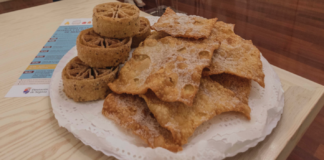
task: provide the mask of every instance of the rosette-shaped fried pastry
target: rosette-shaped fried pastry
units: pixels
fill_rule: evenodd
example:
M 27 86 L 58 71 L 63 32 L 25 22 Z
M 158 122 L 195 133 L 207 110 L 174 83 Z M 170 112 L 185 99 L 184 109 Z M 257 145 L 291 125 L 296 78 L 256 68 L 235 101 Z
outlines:
M 127 3 L 113 2 L 109 2 L 111 3 L 106 3 L 98 5 L 93 9 L 93 27 L 95 32 L 102 36 L 112 38 L 123 38 L 132 37 L 138 33 L 140 29 L 140 20 L 139 16 L 140 10 L 134 5 L 132 5 Z
M 223 86 L 207 77 L 203 77 L 200 84 L 199 89 L 192 106 L 186 106 L 185 104 L 178 102 L 165 102 L 156 97 L 154 93 L 150 91 L 145 94 L 140 96 L 146 101 L 147 105 L 150 110 L 154 115 L 156 119 L 162 127 L 166 128 L 171 131 L 173 137 L 176 143 L 180 143 L 181 145 L 186 144 L 188 139 L 194 132 L 196 128 L 204 122 L 214 117 L 215 116 L 225 112 L 237 112 L 241 113 L 250 120 L 250 114 L 251 110 L 249 106 L 241 102 L 235 95 L 232 91 L 223 87 Z
M 139 46 L 137 45 L 141 44 L 139 43 L 145 40 L 147 36 L 148 37 L 150 35 L 151 31 L 150 27 L 150 23 L 148 19 L 143 17 L 140 17 L 140 29 L 139 33 L 135 35 L 132 39 L 132 43 L 131 47 L 134 48 Z
M 77 39 L 76 44 L 78 52 L 78 57 L 85 63 L 91 67 L 95 67 L 100 68 L 116 66 L 126 61 L 129 55 L 130 47 L 132 42 L 132 38 L 117 39 L 107 38 L 99 36 L 98 34 L 94 32 L 93 27 L 85 30 L 81 31 Z
M 178 144 L 176 144 L 172 136 L 171 132 L 166 129 L 161 127 L 148 108 L 144 100 L 137 96 L 123 94 L 119 95 L 114 93 L 112 93 L 107 96 L 104 103 L 102 112 L 104 116 L 114 121 L 122 127 L 131 130 L 133 134 L 137 135 L 147 143 L 151 148 L 162 147 L 174 152 L 181 151 L 182 147 Z
M 62 72 L 62 76 L 64 89 L 65 94 L 70 98 L 77 102 L 91 101 L 93 100 L 104 99 L 111 91 L 107 85 L 111 81 L 115 80 L 118 69 L 118 67 L 110 68 L 92 68 L 87 65 L 83 62 L 77 57 L 75 57 L 66 65 Z

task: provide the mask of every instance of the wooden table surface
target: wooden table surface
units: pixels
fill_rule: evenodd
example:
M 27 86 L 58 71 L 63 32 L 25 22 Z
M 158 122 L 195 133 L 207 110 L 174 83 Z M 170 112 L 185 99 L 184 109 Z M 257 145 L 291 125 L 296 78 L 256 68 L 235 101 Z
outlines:
M 60 128 L 52 112 L 50 101 L 49 97 L 9 98 L 3 98 L 42 47 L 52 35 L 64 19 L 75 18 L 90 18 L 92 14 L 92 9 L 95 5 L 112 0 L 65 0 L 63 1 L 44 5 L 0 15 L 0 91 L 0 159 L 114 159 L 94 150 L 90 147 L 83 144 L 64 128 Z M 289 154 L 319 111 L 324 104 L 324 87 L 318 84 L 276 67 L 273 67 L 281 80 L 285 93 L 285 103 L 284 112 L 281 119 L 271 135 L 255 147 L 230 159 L 285 159 Z M 142 17 L 147 14 L 141 13 Z

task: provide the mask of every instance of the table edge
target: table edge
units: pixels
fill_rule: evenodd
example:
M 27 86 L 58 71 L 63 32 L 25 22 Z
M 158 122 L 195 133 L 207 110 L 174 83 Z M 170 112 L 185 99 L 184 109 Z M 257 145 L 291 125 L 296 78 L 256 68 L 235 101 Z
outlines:
M 294 133 L 286 143 L 284 147 L 283 147 L 281 151 L 276 157 L 276 159 L 280 160 L 284 160 L 288 157 L 300 140 L 317 115 L 324 105 L 324 88 L 320 88 L 315 91 L 319 93 L 314 93 L 315 96 L 317 94 L 321 96 L 314 97 L 311 99 L 317 99 L 312 106 L 313 106 L 312 109 L 310 109 L 308 113 L 304 115 L 303 119 L 296 131 Z

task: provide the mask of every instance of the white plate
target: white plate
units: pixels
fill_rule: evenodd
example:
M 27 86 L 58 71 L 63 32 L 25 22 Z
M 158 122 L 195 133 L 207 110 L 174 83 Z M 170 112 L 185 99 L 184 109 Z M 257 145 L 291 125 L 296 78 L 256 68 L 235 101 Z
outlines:
M 113 156 L 120 159 L 215 159 L 222 159 L 226 157 L 233 156 L 240 152 L 243 152 L 252 147 L 269 135 L 280 119 L 283 110 L 284 102 L 283 90 L 279 79 L 269 63 L 262 56 L 261 58 L 265 75 L 265 81 L 266 87 L 262 88 L 256 83 L 252 81 L 252 87 L 249 99 L 249 105 L 251 108 L 251 120 L 247 121 L 243 116 L 241 117 L 231 113 L 222 114 L 205 123 L 198 127 L 193 136 L 190 138 L 189 143 L 183 146 L 183 152 L 174 153 L 162 148 L 151 149 L 140 139 L 136 136 L 127 132 L 105 117 L 101 113 L 103 100 L 93 102 L 77 103 L 65 96 L 63 90 L 61 75 L 62 70 L 69 61 L 78 54 L 74 46 L 61 60 L 54 71 L 51 81 L 50 88 L 50 95 L 53 111 L 60 126 L 65 127 L 85 144 L 90 146 L 96 150 L 100 151 L 109 156 Z M 157 17 L 146 17 L 152 22 L 157 20 Z

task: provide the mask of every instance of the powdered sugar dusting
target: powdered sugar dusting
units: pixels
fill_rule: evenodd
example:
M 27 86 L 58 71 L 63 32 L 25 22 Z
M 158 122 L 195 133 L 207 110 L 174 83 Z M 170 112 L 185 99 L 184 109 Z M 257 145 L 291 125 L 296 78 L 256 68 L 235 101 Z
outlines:
M 144 100 L 136 96 L 128 95 L 122 94 L 124 95 L 119 95 L 112 93 L 106 99 L 104 104 L 103 113 L 106 117 L 113 120 L 117 123 L 124 128 L 129 129 L 136 135 L 137 135 L 147 142 L 149 146 L 153 148 L 158 147 L 163 147 L 168 149 L 168 146 L 172 146 L 178 150 L 182 148 L 174 143 L 172 139 L 171 133 L 165 129 L 161 127 L 154 117 L 153 117 Z M 163 139 L 163 143 L 161 143 L 161 139 Z
M 165 101 L 171 102 L 178 101 L 186 104 L 191 105 L 198 90 L 202 71 L 204 67 L 209 66 L 212 54 L 215 49 L 218 48 L 218 42 L 199 40 L 194 41 L 175 38 L 170 36 L 158 40 L 150 39 L 145 40 L 143 44 L 134 51 L 132 57 L 120 71 L 118 79 L 113 83 L 108 85 L 113 91 L 119 93 L 140 94 L 144 94 L 147 90 L 149 88 L 154 91 L 159 98 Z
M 77 103 L 67 98 L 63 91 L 61 76 L 61 72 L 70 59 L 77 55 L 77 51 L 75 47 L 64 56 L 55 69 L 51 82 L 50 93 L 51 102 L 54 114 L 60 126 L 64 127 L 84 143 L 90 146 L 97 151 L 100 151 L 108 156 L 113 156 L 119 159 L 165 159 L 169 160 L 180 159 L 199 159 L 203 160 L 216 159 L 214 160 L 223 159 L 228 156 L 232 156 L 240 152 L 244 152 L 249 148 L 254 146 L 268 135 L 276 125 L 280 117 L 284 103 L 284 99 L 282 87 L 279 79 L 269 63 L 262 57 L 263 68 L 266 75 L 265 80 L 267 86 L 263 89 L 257 83 L 253 82 L 249 102 L 252 110 L 251 114 L 252 118 L 251 121 L 247 121 L 242 117 L 237 117 L 237 114 L 228 114 L 217 116 L 202 125 L 195 131 L 194 135 L 189 141 L 188 145 L 185 145 L 183 152 L 173 153 L 175 152 L 168 152 L 160 148 L 152 149 L 143 144 L 139 144 L 128 139 L 117 135 L 124 134 L 115 130 L 121 130 L 109 120 L 97 114 L 101 112 L 104 100 L 85 103 Z M 157 21 L 158 17 L 151 16 L 147 17 L 152 24 Z M 283 83 L 283 88 L 287 88 L 286 83 Z
M 182 103 L 178 102 L 164 102 L 158 99 L 153 93 L 149 92 L 143 96 L 149 108 L 154 115 L 161 126 L 166 128 L 171 131 L 173 136 L 176 141 L 182 144 L 186 144 L 189 137 L 193 134 L 195 130 L 199 125 L 215 116 L 225 112 L 229 112 L 233 111 L 240 112 L 248 118 L 250 118 L 250 110 L 249 106 L 243 103 L 237 98 L 233 92 L 225 88 L 221 85 L 215 81 L 205 77 L 201 79 L 199 90 L 192 106 L 187 106 Z
M 250 79 L 259 82 L 260 86 L 264 87 L 264 74 L 262 70 L 262 63 L 260 59 L 260 51 L 253 45 L 252 41 L 242 39 L 241 37 L 232 33 L 227 36 L 221 43 L 219 49 L 215 51 L 213 55 L 212 62 L 209 69 L 211 71 L 203 72 L 209 75 L 215 74 L 226 73 L 232 74 L 240 77 Z M 221 36 L 225 37 L 223 32 L 223 35 L 219 33 Z
M 190 16 L 178 14 L 178 15 L 173 11 L 169 8 L 167 8 L 165 12 L 159 20 L 151 27 L 157 31 L 163 31 L 173 36 L 178 37 L 194 38 L 197 39 L 202 38 L 206 38 L 210 35 L 211 31 L 212 28 L 216 21 L 216 17 L 215 19 L 208 19 L 197 16 Z

